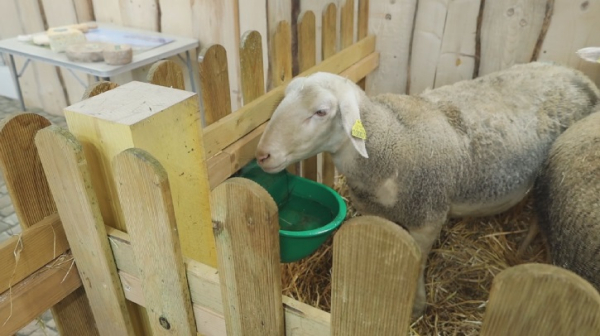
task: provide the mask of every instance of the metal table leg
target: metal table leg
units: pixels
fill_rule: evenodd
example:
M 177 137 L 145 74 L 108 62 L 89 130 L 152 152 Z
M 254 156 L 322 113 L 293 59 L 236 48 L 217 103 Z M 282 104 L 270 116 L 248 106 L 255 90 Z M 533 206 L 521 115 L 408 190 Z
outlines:
M 187 50 L 186 53 L 186 57 L 187 65 L 189 73 L 191 86 L 193 92 L 197 93 L 196 88 L 193 71 L 190 54 L 189 50 Z
M 16 87 L 17 95 L 20 102 L 22 112 L 26 111 L 25 109 L 25 105 L 20 85 L 19 78 L 20 76 L 17 71 L 13 55 L 9 53 L 10 66 L 10 70 L 11 76 Z

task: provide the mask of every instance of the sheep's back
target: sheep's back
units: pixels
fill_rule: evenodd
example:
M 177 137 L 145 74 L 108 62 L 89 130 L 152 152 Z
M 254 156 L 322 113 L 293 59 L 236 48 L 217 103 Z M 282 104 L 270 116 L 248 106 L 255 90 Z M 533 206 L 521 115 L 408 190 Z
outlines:
M 560 136 L 553 145 L 545 165 L 535 187 L 535 203 L 540 228 L 547 239 L 554 264 L 573 271 L 587 280 L 600 290 L 600 112 L 596 112 L 573 125 Z

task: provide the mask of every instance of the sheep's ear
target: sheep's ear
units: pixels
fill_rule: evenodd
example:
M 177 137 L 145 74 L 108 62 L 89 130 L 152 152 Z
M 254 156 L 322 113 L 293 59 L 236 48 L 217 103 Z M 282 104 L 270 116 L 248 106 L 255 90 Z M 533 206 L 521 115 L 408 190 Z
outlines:
M 306 77 L 294 77 L 288 84 L 285 90 L 285 94 L 286 96 L 289 92 L 298 90 L 304 83 L 306 79 Z
M 343 94 L 339 102 L 339 105 L 343 129 L 350 138 L 352 143 L 355 148 L 363 157 L 368 158 L 368 154 L 366 149 L 365 142 L 367 136 L 361 121 L 358 101 L 353 90 L 346 90 Z

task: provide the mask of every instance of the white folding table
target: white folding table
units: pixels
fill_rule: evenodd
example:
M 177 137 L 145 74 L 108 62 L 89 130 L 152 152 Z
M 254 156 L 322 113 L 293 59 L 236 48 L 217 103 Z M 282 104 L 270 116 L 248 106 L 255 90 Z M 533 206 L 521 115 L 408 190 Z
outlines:
M 98 28 L 105 28 L 155 38 L 173 39 L 171 42 L 146 50 L 134 51 L 132 62 L 124 65 L 109 65 L 103 62 L 71 62 L 64 53 L 53 52 L 49 47 L 39 46 L 29 42 L 19 41 L 17 37 L 0 40 L 0 52 L 9 54 L 11 75 L 19 98 L 22 110 L 25 111 L 25 105 L 20 86 L 19 80 L 31 60 L 35 60 L 47 63 L 67 69 L 83 86 L 88 86 L 72 70 L 77 70 L 95 76 L 96 80 L 104 79 L 108 80 L 112 77 L 153 63 L 162 59 L 177 55 L 181 58 L 180 54 L 185 52 L 186 56 L 185 62 L 189 72 L 192 91 L 196 93 L 196 88 L 190 54 L 190 50 L 198 47 L 199 43 L 196 39 L 177 36 L 155 32 L 121 26 L 109 23 L 98 22 Z M 21 56 L 27 59 L 22 69 L 17 71 L 13 55 Z

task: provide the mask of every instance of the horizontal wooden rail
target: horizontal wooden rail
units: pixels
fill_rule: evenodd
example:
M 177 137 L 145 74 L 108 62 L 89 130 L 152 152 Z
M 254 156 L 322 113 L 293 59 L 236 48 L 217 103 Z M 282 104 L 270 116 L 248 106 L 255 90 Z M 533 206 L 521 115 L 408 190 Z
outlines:
M 266 126 L 266 121 L 248 134 L 242 137 L 227 147 L 217 154 L 207 160 L 207 163 L 210 187 L 213 189 L 254 158 L 255 149 Z M 373 52 L 364 58 L 340 73 L 341 76 L 345 77 L 354 82 L 358 82 L 378 67 L 380 56 L 379 52 Z M 270 108 L 274 109 L 274 105 Z
M 276 106 L 282 100 L 286 85 L 284 84 L 270 91 L 233 113 L 208 126 L 204 130 L 204 144 L 207 158 L 210 158 L 245 135 L 249 133 L 269 119 Z M 313 73 L 320 72 L 327 72 L 339 74 L 364 58 L 375 52 L 375 36 L 371 35 L 359 41 L 353 45 L 328 58 L 319 64 L 301 73 L 297 76 L 306 76 Z
M 68 250 L 69 246 L 59 218 L 57 214 L 49 216 L 25 231 L 19 236 L 15 236 L 0 244 L 0 264 L 3 270 L 0 274 L 0 294 L 9 289 L 10 284 L 16 284 L 44 266 Z
M 1 335 L 12 335 L 17 332 L 31 321 L 64 299 L 69 295 L 79 288 L 82 284 L 77 268 L 73 261 L 72 256 L 64 254 L 54 260 L 16 284 L 0 295 L 0 325 Z

